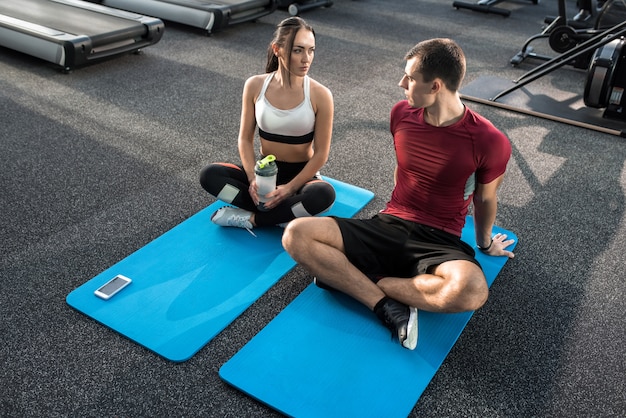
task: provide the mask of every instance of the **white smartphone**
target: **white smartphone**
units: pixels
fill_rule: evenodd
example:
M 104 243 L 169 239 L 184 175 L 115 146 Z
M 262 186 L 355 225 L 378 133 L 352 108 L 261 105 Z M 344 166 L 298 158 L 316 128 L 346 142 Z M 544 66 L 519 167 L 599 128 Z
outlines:
M 131 283 L 131 279 L 119 274 L 99 288 L 94 292 L 95 295 L 105 300 L 109 299 L 124 288 Z

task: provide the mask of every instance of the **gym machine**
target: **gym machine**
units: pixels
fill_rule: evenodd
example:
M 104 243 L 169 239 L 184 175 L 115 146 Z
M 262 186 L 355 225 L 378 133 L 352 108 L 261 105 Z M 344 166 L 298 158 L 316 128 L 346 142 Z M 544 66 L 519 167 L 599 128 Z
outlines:
M 626 87 L 626 50 L 625 46 L 626 26 L 626 19 L 613 27 L 600 31 L 591 37 L 567 51 L 549 60 L 513 81 L 515 85 L 498 93 L 488 100 L 494 102 L 506 95 L 551 72 L 581 57 L 589 57 L 588 71 L 583 98 L 586 106 L 597 108 L 606 108 L 602 117 L 626 121 L 626 95 L 624 91 Z
M 322 7 L 330 7 L 334 4 L 332 0 L 302 0 L 298 1 L 290 0 L 278 0 L 278 7 L 282 9 L 282 8 L 286 8 L 291 16 L 297 16 L 301 13 L 315 8 Z
M 209 35 L 229 26 L 258 19 L 275 11 L 277 7 L 277 0 L 88 0 L 115 8 L 157 17 L 164 20 L 175 22 L 205 30 Z
M 624 36 L 613 40 L 601 47 L 597 49 L 592 57 L 588 71 L 584 94 L 584 102 L 586 106 L 596 108 L 604 108 L 603 117 L 611 119 L 617 119 L 626 121 L 626 95 L 624 91 L 626 88 L 626 50 Z
M 458 9 L 467 9 L 479 12 L 486 13 L 491 13 L 500 15 L 504 17 L 510 16 L 511 11 L 507 9 L 499 8 L 494 6 L 506 0 L 479 0 L 475 3 L 471 3 L 462 1 L 454 1 L 452 6 Z M 530 0 L 534 4 L 538 4 L 538 0 Z
M 78 66 L 124 53 L 137 52 L 143 47 L 157 43 L 163 35 L 164 25 L 161 20 L 122 11 L 78 0 L 5 0 L 0 3 L 0 45 L 50 62 L 60 67 L 63 71 L 68 72 Z
M 543 31 L 528 38 L 521 49 L 510 61 L 512 65 L 516 66 L 522 63 L 527 57 L 547 61 L 552 60 L 551 56 L 535 53 L 531 43 L 540 39 L 547 39 L 551 49 L 558 53 L 565 53 L 579 44 L 612 27 L 626 19 L 626 3 L 621 0 L 611 1 L 606 1 L 591 27 L 581 23 L 567 19 L 565 0 L 558 0 L 558 17 L 546 17 L 545 21 L 548 25 Z M 587 68 L 591 54 L 575 56 L 569 64 L 582 69 Z

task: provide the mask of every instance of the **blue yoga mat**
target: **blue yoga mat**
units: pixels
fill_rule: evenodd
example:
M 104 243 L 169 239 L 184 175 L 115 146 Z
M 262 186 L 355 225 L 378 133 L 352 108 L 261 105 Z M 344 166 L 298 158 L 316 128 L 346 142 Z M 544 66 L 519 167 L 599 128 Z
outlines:
M 418 322 L 419 335 L 417 348 L 412 352 L 391 339 L 390 333 L 366 307 L 341 293 L 322 290 L 311 284 L 274 319 L 220 369 L 221 378 L 240 390 L 286 415 L 299 417 L 406 417 L 410 412 L 442 363 L 471 317 L 473 312 L 446 314 L 419 311 Z M 483 268 L 490 286 L 508 259 L 504 257 L 489 257 L 477 251 L 477 257 Z M 468 216 L 462 237 L 465 241 L 475 246 L 473 219 Z M 517 242 L 515 234 L 497 227 L 493 231 L 505 233 Z
M 284 250 L 281 244 L 283 229 L 278 227 L 254 229 L 257 238 L 244 229 L 218 227 L 210 221 L 210 217 L 223 203 L 217 202 L 204 209 L 71 292 L 66 299 L 69 305 L 136 342 L 172 361 L 181 362 L 190 358 L 297 264 Z M 351 218 L 375 196 L 370 191 L 326 177 L 336 190 L 336 202 L 327 214 Z M 93 291 L 118 274 L 129 277 L 133 282 L 106 302 L 95 296 Z

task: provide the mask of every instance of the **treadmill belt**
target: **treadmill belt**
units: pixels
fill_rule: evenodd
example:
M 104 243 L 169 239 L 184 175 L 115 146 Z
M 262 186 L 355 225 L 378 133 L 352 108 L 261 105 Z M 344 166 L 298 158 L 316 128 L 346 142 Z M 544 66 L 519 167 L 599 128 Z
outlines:
M 110 36 L 117 33 L 119 38 L 139 37 L 146 33 L 144 25 L 138 21 L 134 22 L 119 17 L 108 15 L 58 2 L 46 0 L 20 0 L 16 1 L 6 1 L 0 2 L 0 13 L 15 18 L 75 35 L 88 35 L 97 46 L 97 41 L 105 32 L 107 41 L 116 41 Z
M 229 26 L 258 19 L 275 11 L 277 7 L 277 0 L 88 0 L 110 7 L 156 17 L 168 21 L 175 22 L 205 30 L 210 34 Z
M 47 61 L 62 67 L 67 72 L 80 65 L 125 53 L 135 52 L 144 47 L 157 43 L 163 35 L 164 25 L 160 19 L 120 10 L 80 0 L 1 0 L 0 5 L 0 46 L 7 47 Z

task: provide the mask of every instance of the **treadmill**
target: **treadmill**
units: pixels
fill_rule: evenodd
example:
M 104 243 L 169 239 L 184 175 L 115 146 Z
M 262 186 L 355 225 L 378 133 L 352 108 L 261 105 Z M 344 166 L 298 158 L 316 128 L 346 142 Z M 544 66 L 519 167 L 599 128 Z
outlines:
M 154 44 L 160 40 L 164 31 L 164 25 L 161 20 L 126 12 L 79 0 L 2 0 L 0 4 L 0 45 L 12 49 L 37 57 L 61 67 L 63 71 L 68 72 L 77 67 L 92 62 L 124 53 L 135 52 L 146 46 Z
M 306 11 L 309 10 L 320 7 L 330 7 L 334 4 L 332 0 L 278 0 L 278 8 L 286 8 L 291 16 L 297 16 Z
M 175 22 L 205 30 L 209 34 L 213 33 L 232 25 L 257 19 L 275 11 L 277 7 L 277 0 L 88 0 L 104 5 L 145 15 L 154 16 L 167 21 Z

